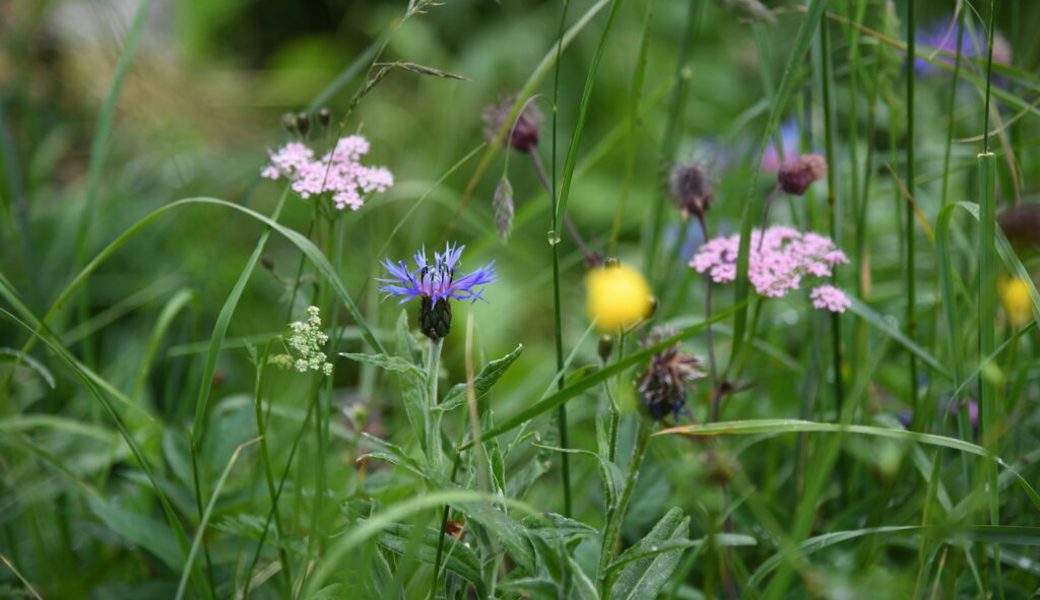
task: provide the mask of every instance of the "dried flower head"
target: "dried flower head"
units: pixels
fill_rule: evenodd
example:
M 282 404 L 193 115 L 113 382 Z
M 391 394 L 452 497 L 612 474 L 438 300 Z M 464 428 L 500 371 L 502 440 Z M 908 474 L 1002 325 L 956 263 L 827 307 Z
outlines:
M 823 179 L 827 173 L 827 162 L 823 156 L 816 154 L 806 154 L 785 162 L 780 168 L 777 178 L 778 185 L 785 193 L 802 196 L 813 182 Z
M 847 256 L 836 247 L 831 239 L 814 233 L 802 233 L 788 227 L 774 225 L 763 233 L 756 229 L 751 234 L 748 278 L 758 294 L 763 296 L 777 298 L 799 288 L 804 277 L 829 278 L 835 265 L 848 262 Z M 707 273 L 716 284 L 736 280 L 740 235 L 714 238 L 702 246 L 688 264 L 700 273 Z M 815 306 L 841 313 L 850 304 L 844 292 L 832 286 L 824 286 L 823 291 L 816 290 L 813 299 Z
M 677 164 L 672 170 L 669 177 L 669 187 L 671 194 L 679 209 L 683 220 L 687 219 L 691 214 L 701 216 L 709 209 L 714 199 L 710 177 L 702 165 L 695 162 Z
M 505 135 L 509 137 L 509 143 L 515 149 L 521 152 L 530 152 L 537 146 L 539 139 L 539 128 L 543 118 L 542 113 L 533 102 L 527 102 L 514 122 L 509 127 Z M 484 131 L 485 139 L 491 142 L 497 139 L 500 132 L 507 121 L 518 96 L 511 95 L 488 107 L 483 111 Z
M 669 414 L 673 414 L 677 418 L 687 399 L 687 385 L 691 382 L 705 377 L 701 360 L 694 356 L 680 351 L 680 343 L 675 344 L 653 356 L 646 371 L 641 377 L 638 383 L 638 390 L 644 406 L 654 420 L 660 420 Z M 671 332 L 655 331 L 646 345 L 656 344 L 669 337 Z
M 618 263 L 590 270 L 586 277 L 587 309 L 590 319 L 594 320 L 602 332 L 613 332 L 626 329 L 644 320 L 650 316 L 653 306 L 650 288 L 643 276 L 635 269 Z
M 414 256 L 417 269 L 410 271 L 403 261 L 393 262 L 385 258 L 383 264 L 390 277 L 376 280 L 385 284 L 378 288 L 390 297 L 401 297 L 400 304 L 417 297 L 421 300 L 419 323 L 422 333 L 434 341 L 448 335 L 451 324 L 451 308 L 449 300 L 482 300 L 483 287 L 495 280 L 496 275 L 493 261 L 471 273 L 465 275 L 457 268 L 464 246 L 458 246 L 448 243 L 443 253 L 434 252 L 434 259 L 432 263 L 427 260 L 425 248 L 420 249 Z
M 1003 232 L 1014 246 L 1016 250 L 1035 249 L 1040 248 L 1040 204 L 1030 203 L 1024 203 L 1006 210 L 1000 214 L 997 220 Z
M 339 139 L 334 149 L 317 160 L 312 149 L 299 142 L 289 142 L 276 152 L 270 153 L 270 164 L 261 169 L 261 176 L 275 180 L 285 178 L 290 180 L 292 189 L 304 199 L 330 191 L 336 208 L 342 210 L 348 206 L 353 210 L 358 210 L 364 203 L 364 196 L 373 192 L 384 192 L 394 184 L 393 174 L 384 167 L 368 167 L 360 163 L 361 157 L 369 151 L 369 142 L 363 136 L 353 135 Z
M 333 365 L 328 361 L 323 349 L 328 341 L 328 336 L 323 332 L 319 308 L 311 305 L 307 310 L 308 316 L 306 320 L 294 322 L 289 325 L 289 334 L 285 339 L 293 361 L 293 368 L 302 373 L 310 371 L 318 371 L 326 375 L 332 375 Z

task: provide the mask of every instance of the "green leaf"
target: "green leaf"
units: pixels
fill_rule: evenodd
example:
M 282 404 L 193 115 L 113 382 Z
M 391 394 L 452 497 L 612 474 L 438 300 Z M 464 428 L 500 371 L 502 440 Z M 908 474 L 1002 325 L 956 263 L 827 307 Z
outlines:
M 554 540 L 562 537 L 565 541 L 577 537 L 593 535 L 597 533 L 596 529 L 580 521 L 552 512 L 547 512 L 537 517 L 526 517 L 520 522 L 526 528 L 530 534 Z
M 485 597 L 484 584 L 481 576 L 480 561 L 476 554 L 466 545 L 450 536 L 444 536 L 445 545 L 443 552 L 443 567 L 457 574 L 473 584 L 477 591 L 479 597 Z M 380 545 L 394 553 L 402 556 L 410 550 L 409 546 L 413 539 L 413 526 L 394 524 L 387 527 L 377 540 Z M 435 563 L 440 536 L 437 530 L 424 527 L 415 541 L 419 543 L 411 548 L 413 557 L 431 565 Z
M 484 527 L 488 532 L 496 537 L 519 568 L 529 574 L 535 574 L 535 553 L 531 542 L 527 537 L 527 528 L 496 507 L 485 504 L 475 504 L 454 507 L 467 517 Z
M 340 355 L 353 361 L 370 364 L 391 372 L 409 375 L 416 378 L 421 382 L 426 382 L 426 374 L 414 364 L 403 358 L 396 356 L 391 356 L 384 354 L 346 353 L 340 353 Z
M 523 349 L 522 344 L 517 346 L 515 350 L 503 357 L 488 363 L 474 379 L 474 391 L 478 408 L 485 399 L 493 387 L 520 355 Z M 457 384 L 451 388 L 439 406 L 434 410 L 449 411 L 466 403 L 466 384 Z
M 87 504 L 93 513 L 112 531 L 136 545 L 146 550 L 158 558 L 171 570 L 178 571 L 183 567 L 185 554 L 180 548 L 170 529 L 161 522 L 97 496 L 87 496 Z
M 626 556 L 642 556 L 631 560 L 626 560 L 609 592 L 609 599 L 636 600 L 656 597 L 658 592 L 667 584 L 681 558 L 682 551 L 690 545 L 687 537 L 689 529 L 689 518 L 684 516 L 680 509 L 672 507 L 642 540 L 624 552 L 615 563 L 621 562 Z M 661 553 L 655 550 L 669 543 L 670 549 Z M 604 575 L 610 582 L 610 568 Z
M 832 433 L 851 433 L 903 440 L 948 448 L 984 457 L 997 463 L 1013 476 L 1036 508 L 1040 511 L 1040 494 L 1016 471 L 999 457 L 992 454 L 982 447 L 966 441 L 955 438 L 900 429 L 848 424 L 826 423 L 792 419 L 760 419 L 754 420 L 722 422 L 675 427 L 659 431 L 653 435 L 677 434 L 695 436 L 730 435 L 742 435 L 768 433 L 815 432 Z
M 571 582 L 573 586 L 574 597 L 578 600 L 599 600 L 600 597 L 593 582 L 572 557 L 568 555 L 568 562 L 571 574 Z

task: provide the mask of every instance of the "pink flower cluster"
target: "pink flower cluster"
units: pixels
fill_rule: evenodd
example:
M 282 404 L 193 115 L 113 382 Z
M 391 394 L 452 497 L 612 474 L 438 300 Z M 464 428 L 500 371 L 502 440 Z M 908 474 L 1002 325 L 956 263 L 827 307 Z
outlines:
M 813 233 L 802 233 L 789 227 L 776 226 L 768 228 L 764 233 L 757 229 L 752 232 L 750 243 L 749 278 L 757 293 L 763 296 L 777 298 L 799 288 L 803 277 L 831 277 L 834 265 L 848 262 L 846 255 L 838 249 L 830 238 Z M 717 284 L 736 280 L 740 235 L 715 238 L 702 246 L 688 264 L 699 273 L 707 273 Z M 811 295 L 815 307 L 842 313 L 851 303 L 842 291 L 828 285 L 816 288 Z
M 813 289 L 809 294 L 815 308 L 831 310 L 831 312 L 842 313 L 851 306 L 851 301 L 842 290 L 830 285 L 824 285 Z
M 270 164 L 261 169 L 261 176 L 270 179 L 290 179 L 292 189 L 305 199 L 327 191 L 332 193 L 332 199 L 337 209 L 342 210 L 348 206 L 353 210 L 358 210 L 364 204 L 364 195 L 373 192 L 384 192 L 394 184 L 392 173 L 385 168 L 360 165 L 360 158 L 369 151 L 369 143 L 363 136 L 353 135 L 339 139 L 334 149 L 315 161 L 314 151 L 301 142 L 289 142 L 276 152 L 270 152 Z

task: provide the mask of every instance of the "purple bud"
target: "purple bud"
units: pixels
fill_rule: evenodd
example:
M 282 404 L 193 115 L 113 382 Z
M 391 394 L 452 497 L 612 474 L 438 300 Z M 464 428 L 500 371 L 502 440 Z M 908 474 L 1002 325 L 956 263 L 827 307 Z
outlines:
M 806 154 L 781 166 L 778 175 L 778 185 L 785 193 L 802 196 L 813 182 L 825 178 L 827 171 L 826 159 L 822 156 L 817 154 Z

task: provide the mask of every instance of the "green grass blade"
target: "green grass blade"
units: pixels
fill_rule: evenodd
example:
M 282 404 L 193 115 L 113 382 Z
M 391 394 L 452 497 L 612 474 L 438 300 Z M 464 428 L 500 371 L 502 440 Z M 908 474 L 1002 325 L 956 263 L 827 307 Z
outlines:
M 183 569 L 176 596 L 176 600 L 181 600 L 184 596 L 191 571 L 194 567 L 195 559 L 208 523 L 212 515 L 216 503 L 233 467 L 237 461 L 243 449 L 257 442 L 255 438 L 236 447 L 215 487 L 212 495 L 197 529 Z

